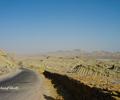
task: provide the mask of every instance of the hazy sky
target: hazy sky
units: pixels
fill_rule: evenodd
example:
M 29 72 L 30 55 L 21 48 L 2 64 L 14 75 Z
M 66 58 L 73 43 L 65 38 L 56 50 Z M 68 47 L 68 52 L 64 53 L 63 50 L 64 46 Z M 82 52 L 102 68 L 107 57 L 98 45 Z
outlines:
M 77 49 L 81 48 L 81 49 L 90 51 L 93 50 L 101 50 L 116 51 L 120 51 L 120 0 L 0 0 L 0 48 L 3 49 L 7 50 L 11 52 L 24 53 L 37 53 L 47 51 L 66 50 Z

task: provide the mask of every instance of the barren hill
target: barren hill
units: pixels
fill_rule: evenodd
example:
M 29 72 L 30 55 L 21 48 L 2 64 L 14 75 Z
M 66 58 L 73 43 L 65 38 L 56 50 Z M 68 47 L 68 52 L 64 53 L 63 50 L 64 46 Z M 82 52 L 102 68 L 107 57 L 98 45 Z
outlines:
M 15 66 L 17 66 L 12 58 L 13 57 L 11 57 L 6 53 L 4 51 L 0 50 L 0 75 L 3 74 L 7 73 L 11 71 L 17 67 Z

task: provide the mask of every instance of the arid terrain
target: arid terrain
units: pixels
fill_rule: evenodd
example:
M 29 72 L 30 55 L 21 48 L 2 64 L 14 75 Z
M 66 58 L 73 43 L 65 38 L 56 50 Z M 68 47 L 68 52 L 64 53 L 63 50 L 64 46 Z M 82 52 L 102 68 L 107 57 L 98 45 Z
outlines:
M 37 73 L 39 73 L 39 77 L 42 77 L 41 87 L 40 91 L 42 91 L 40 95 L 42 95 L 42 99 L 45 100 L 120 100 L 120 52 L 109 52 L 103 51 L 87 52 L 76 49 L 78 50 L 68 51 L 62 51 L 52 52 L 44 54 L 40 54 L 23 56 L 17 56 L 15 57 L 11 55 L 7 54 L 2 51 L 0 51 L 0 72 L 1 76 L 5 75 L 20 68 L 24 68 L 31 69 Z
M 120 100 L 120 0 L 0 0 L 0 100 Z

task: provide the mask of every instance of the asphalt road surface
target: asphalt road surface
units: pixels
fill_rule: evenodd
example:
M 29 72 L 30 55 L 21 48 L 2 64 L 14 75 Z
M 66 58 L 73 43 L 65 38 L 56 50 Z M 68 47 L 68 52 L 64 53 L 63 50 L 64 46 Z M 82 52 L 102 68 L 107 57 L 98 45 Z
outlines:
M 26 69 L 21 69 L 22 71 L 14 76 L 10 78 L 8 78 L 4 80 L 0 81 L 0 100 L 41 100 L 39 99 L 40 97 L 40 79 L 36 73 L 30 70 Z

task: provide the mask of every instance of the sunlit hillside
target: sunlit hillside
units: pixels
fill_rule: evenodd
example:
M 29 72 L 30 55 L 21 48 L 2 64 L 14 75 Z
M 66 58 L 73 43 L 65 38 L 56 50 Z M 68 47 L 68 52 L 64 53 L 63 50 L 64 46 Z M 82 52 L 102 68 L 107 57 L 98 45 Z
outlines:
M 1 50 L 0 51 L 0 74 L 8 73 L 15 69 L 17 66 L 17 64 L 16 64 L 11 56 L 5 52 Z

